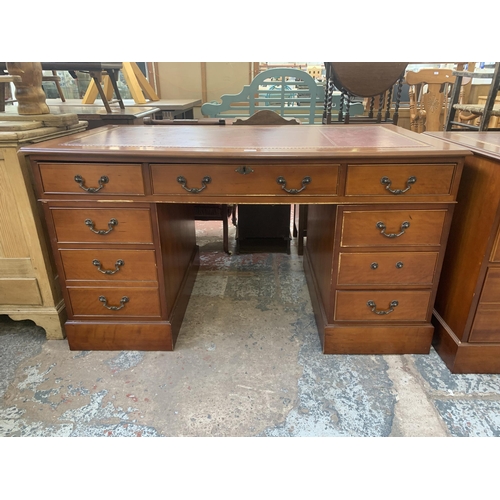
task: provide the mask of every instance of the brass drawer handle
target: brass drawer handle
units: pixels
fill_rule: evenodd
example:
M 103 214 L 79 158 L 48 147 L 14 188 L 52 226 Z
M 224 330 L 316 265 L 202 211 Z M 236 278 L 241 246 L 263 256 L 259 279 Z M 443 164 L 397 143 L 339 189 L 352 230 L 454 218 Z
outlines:
M 118 223 L 117 219 L 112 218 L 108 223 L 108 230 L 96 230 L 94 227 L 94 223 L 91 219 L 87 219 L 86 218 L 85 223 L 89 228 L 90 230 L 96 234 L 103 235 L 109 234 Z
M 367 302 L 367 306 L 370 307 L 372 312 L 378 315 L 386 315 L 391 313 L 395 310 L 393 309 L 399 305 L 398 301 L 396 300 L 391 301 L 389 308 L 390 309 L 384 310 L 377 310 L 376 307 L 376 303 L 371 300 Z
M 83 190 L 89 193 L 96 193 L 101 190 L 104 186 L 105 183 L 106 185 L 109 181 L 109 178 L 106 176 L 101 176 L 98 182 L 100 187 L 96 188 L 83 186 L 85 181 L 80 175 L 75 175 L 74 179 L 79 185 Z
M 309 183 L 311 183 L 311 177 L 307 176 L 303 178 L 302 183 L 302 187 L 299 189 L 287 189 L 286 186 L 286 181 L 284 177 L 281 176 L 277 178 L 277 183 L 280 184 L 283 190 L 290 194 L 297 194 L 304 190 Z
M 407 179 L 406 184 L 406 188 L 402 190 L 400 189 L 391 189 L 390 187 L 392 182 L 389 178 L 384 176 L 380 179 L 381 184 L 385 185 L 386 186 L 386 190 L 395 195 L 403 194 L 410 190 L 411 189 L 411 185 L 416 183 L 417 179 L 415 176 L 411 176 Z
M 404 221 L 401 225 L 401 231 L 398 233 L 385 233 L 386 228 L 385 224 L 381 221 L 378 221 L 376 225 L 377 229 L 380 229 L 381 234 L 389 238 L 395 238 L 400 236 L 404 234 L 406 229 L 410 227 L 410 223 L 408 221 Z
M 112 275 L 118 272 L 123 264 L 124 266 L 124 261 L 122 260 L 117 260 L 115 264 L 115 270 L 105 270 L 101 269 L 101 263 L 99 260 L 95 259 L 92 262 L 93 265 L 96 266 L 98 271 L 104 274 L 108 275 Z
M 123 296 L 121 300 L 120 301 L 121 306 L 110 306 L 107 304 L 107 300 L 105 296 L 99 296 L 99 301 L 103 303 L 103 306 L 109 310 L 117 311 L 122 309 L 123 308 L 124 308 L 126 303 L 129 302 L 129 298 L 127 296 Z
M 186 186 L 187 182 L 185 178 L 182 176 L 178 176 L 177 178 L 177 182 L 181 184 L 181 186 L 187 191 L 196 194 L 204 190 L 211 181 L 211 177 L 207 176 L 203 177 L 202 181 L 202 187 L 200 188 L 187 188 Z

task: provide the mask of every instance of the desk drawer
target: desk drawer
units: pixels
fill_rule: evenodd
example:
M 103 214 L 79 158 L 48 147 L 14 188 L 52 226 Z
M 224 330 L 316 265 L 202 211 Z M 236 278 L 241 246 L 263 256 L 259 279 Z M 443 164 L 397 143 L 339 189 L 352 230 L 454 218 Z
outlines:
M 272 164 L 248 165 L 240 164 L 226 165 L 204 164 L 151 164 L 151 170 L 154 194 L 186 195 L 186 189 L 199 189 L 205 196 L 230 195 L 289 195 L 285 190 L 302 190 L 297 194 L 290 194 L 290 198 L 323 195 L 337 195 L 339 164 L 291 165 L 284 164 Z M 282 184 L 277 182 L 278 178 L 283 178 Z M 210 182 L 204 182 L 203 178 L 209 178 Z M 194 200 L 197 193 L 191 193 Z M 181 183 L 179 177 L 183 178 Z
M 419 285 L 432 286 L 434 278 L 438 254 L 437 252 L 374 252 L 372 253 L 340 253 L 339 260 L 339 272 L 337 280 L 338 285 Z
M 406 210 L 386 210 L 380 211 L 374 210 L 344 211 L 342 217 L 342 226 L 341 247 L 386 246 L 401 246 L 406 245 L 419 246 L 440 245 L 447 210 L 420 210 L 408 209 Z
M 89 208 L 81 208 L 73 209 L 52 207 L 51 212 L 55 227 L 58 242 L 63 243 L 98 243 L 102 244 L 115 243 L 153 243 L 150 209 L 133 209 L 117 208 L 111 209 Z M 95 231 L 101 231 L 103 234 L 96 234 Z
M 417 291 L 403 291 L 399 290 L 383 291 L 373 290 L 375 291 L 337 291 L 334 315 L 335 321 L 375 321 L 379 322 L 408 321 L 427 321 L 431 290 Z
M 500 305 L 495 306 L 485 305 L 479 305 L 475 316 L 474 321 L 468 341 L 471 342 L 491 342 L 500 343 Z
M 159 317 L 161 312 L 158 288 L 136 287 L 123 287 L 119 288 L 93 287 L 85 288 L 69 287 L 67 288 L 70 299 L 72 312 L 74 317 L 100 316 L 123 317 Z
M 362 195 L 372 196 L 374 195 L 394 197 L 402 197 L 432 195 L 451 195 L 451 189 L 453 182 L 456 166 L 455 164 L 430 164 L 426 165 L 418 164 L 389 164 L 385 165 L 348 165 L 345 196 Z
M 114 195 L 118 194 L 141 195 L 145 194 L 144 184 L 141 165 L 94 163 L 66 163 L 62 164 L 46 163 L 39 163 L 39 168 L 42 181 L 42 188 L 44 193 L 56 193 L 60 194 L 69 193 L 74 193 L 91 196 L 102 195 Z
M 490 267 L 487 272 L 486 278 L 483 287 L 480 298 L 480 304 L 497 304 L 500 309 L 500 268 L 494 268 Z
M 154 250 L 141 250 L 105 249 L 100 248 L 80 250 L 72 249 L 59 250 L 64 268 L 65 280 L 70 281 L 105 281 L 109 282 L 120 281 L 146 281 L 157 282 L 157 272 L 155 254 Z

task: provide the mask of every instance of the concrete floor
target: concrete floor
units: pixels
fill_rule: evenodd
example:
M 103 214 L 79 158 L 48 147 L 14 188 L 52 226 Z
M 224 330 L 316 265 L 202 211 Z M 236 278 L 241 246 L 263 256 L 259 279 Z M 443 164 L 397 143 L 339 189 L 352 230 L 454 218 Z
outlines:
M 293 240 L 291 256 L 281 253 L 226 256 L 222 251 L 220 222 L 199 222 L 197 228 L 201 257 L 201 266 L 176 347 L 174 352 L 129 352 L 69 351 L 67 341 L 47 341 L 41 328 L 28 321 L 15 322 L 0 315 L 0 436 L 144 436 L 229 436 L 233 437 L 284 436 L 318 437 L 451 436 L 500 436 L 500 375 L 452 375 L 433 349 L 429 355 L 322 355 L 301 261 Z M 234 245 L 234 228 L 230 229 L 230 242 Z

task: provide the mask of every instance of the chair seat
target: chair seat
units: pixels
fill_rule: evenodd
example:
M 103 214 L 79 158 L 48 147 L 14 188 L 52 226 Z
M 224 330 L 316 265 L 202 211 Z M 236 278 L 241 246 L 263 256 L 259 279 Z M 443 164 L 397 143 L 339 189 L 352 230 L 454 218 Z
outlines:
M 474 114 L 481 115 L 484 113 L 484 106 L 479 105 L 475 104 L 456 104 L 452 107 L 457 110 L 469 112 Z M 494 106 L 491 111 L 491 115 L 496 116 L 500 116 L 500 106 Z

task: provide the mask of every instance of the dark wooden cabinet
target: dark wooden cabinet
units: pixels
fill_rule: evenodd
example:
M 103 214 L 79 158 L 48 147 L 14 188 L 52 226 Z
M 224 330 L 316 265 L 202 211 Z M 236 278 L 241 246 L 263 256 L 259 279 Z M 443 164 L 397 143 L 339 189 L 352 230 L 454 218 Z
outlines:
M 474 154 L 466 158 L 447 249 L 435 305 L 434 322 L 436 329 L 434 343 L 437 351 L 453 373 L 500 373 L 500 132 L 451 131 L 427 133 L 433 137 L 437 137 L 453 144 L 469 148 Z

